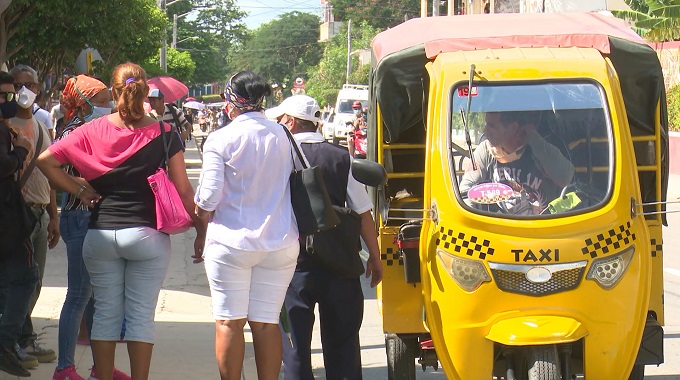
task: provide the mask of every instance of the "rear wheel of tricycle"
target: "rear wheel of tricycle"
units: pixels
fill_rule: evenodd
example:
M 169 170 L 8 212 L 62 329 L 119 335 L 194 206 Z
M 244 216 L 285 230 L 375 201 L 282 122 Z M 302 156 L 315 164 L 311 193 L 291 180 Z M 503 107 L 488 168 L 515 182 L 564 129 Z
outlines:
M 554 344 L 547 346 L 534 346 L 528 347 L 527 356 L 528 380 L 560 380 L 561 376 L 560 371 L 559 358 L 557 348 Z
M 634 365 L 633 369 L 629 377 L 629 380 L 643 380 L 644 376 L 645 366 L 641 364 L 637 364 L 635 365 Z
M 385 339 L 387 359 L 388 376 L 388 380 L 415 380 L 416 376 L 415 371 L 415 366 L 416 350 L 418 342 L 416 337 L 411 337 L 394 334 L 387 334 Z

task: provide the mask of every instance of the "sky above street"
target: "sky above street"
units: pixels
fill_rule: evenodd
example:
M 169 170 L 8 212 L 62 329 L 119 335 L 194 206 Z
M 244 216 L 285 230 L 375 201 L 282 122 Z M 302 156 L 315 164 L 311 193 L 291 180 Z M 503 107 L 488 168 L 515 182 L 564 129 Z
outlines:
M 241 0 L 236 2 L 240 9 L 248 13 L 248 15 L 244 20 L 248 29 L 254 29 L 263 23 L 270 21 L 287 12 L 295 11 L 306 12 L 321 16 L 321 4 L 320 0 Z

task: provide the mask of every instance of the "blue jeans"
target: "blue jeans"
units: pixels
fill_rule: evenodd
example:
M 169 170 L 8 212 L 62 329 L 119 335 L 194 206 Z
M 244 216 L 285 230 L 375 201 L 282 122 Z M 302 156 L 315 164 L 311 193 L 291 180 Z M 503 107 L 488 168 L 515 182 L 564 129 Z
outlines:
M 68 268 L 67 281 L 68 285 L 65 301 L 60 314 L 58 340 L 58 361 L 57 368 L 62 369 L 75 364 L 74 360 L 77 338 L 82 317 L 86 306 L 92 295 L 92 288 L 90 284 L 90 277 L 84 263 L 82 251 L 84 239 L 87 233 L 90 216 L 90 211 L 82 210 L 71 210 L 69 211 L 62 211 L 60 221 L 60 229 L 62 238 L 66 244 Z
M 91 336 L 91 340 L 116 341 L 120 339 L 122 321 L 126 319 L 126 340 L 150 343 L 154 342 L 154 323 L 155 311 L 160 290 L 168 269 L 170 258 L 170 239 L 168 235 L 148 227 L 135 227 L 115 230 L 89 230 L 83 245 L 83 257 L 89 272 L 95 298 L 95 312 Z

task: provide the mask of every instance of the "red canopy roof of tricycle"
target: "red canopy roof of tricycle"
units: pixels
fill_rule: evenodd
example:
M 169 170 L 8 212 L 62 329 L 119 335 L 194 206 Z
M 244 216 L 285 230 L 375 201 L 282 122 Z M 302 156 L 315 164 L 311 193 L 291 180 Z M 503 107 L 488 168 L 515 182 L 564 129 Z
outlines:
M 606 54 L 610 52 L 609 36 L 645 44 L 644 40 L 628 27 L 624 21 L 608 14 L 575 12 L 569 13 L 546 13 L 542 14 L 522 13 L 488 14 L 418 18 L 412 19 L 377 35 L 371 44 L 377 63 L 389 55 L 417 45 L 424 45 L 427 58 L 432 58 L 443 52 L 462 50 L 474 50 L 496 48 L 544 46 L 553 47 L 593 47 Z

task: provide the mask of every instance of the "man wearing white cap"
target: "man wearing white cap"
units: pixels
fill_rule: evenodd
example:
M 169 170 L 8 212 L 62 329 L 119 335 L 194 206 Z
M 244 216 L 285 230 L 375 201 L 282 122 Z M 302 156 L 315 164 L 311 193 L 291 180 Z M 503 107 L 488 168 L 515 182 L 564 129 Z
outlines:
M 361 379 L 361 364 L 359 331 L 363 317 L 363 296 L 359 276 L 353 279 L 339 278 L 306 252 L 306 236 L 300 236 L 301 248 L 295 273 L 286 294 L 285 306 L 289 319 L 293 349 L 284 350 L 284 380 L 313 379 L 311 360 L 311 339 L 314 322 L 314 305 L 319 303 L 322 343 L 326 375 L 327 379 Z M 299 143 L 310 165 L 321 167 L 325 183 L 332 203 L 337 206 L 351 208 L 361 216 L 361 235 L 369 251 L 369 258 L 366 265 L 366 277 L 371 277 L 371 286 L 375 287 L 382 280 L 382 265 L 379 255 L 377 236 L 371 211 L 372 205 L 364 187 L 354 179 L 351 173 L 351 158 L 346 148 L 326 142 L 317 129 L 320 113 L 319 104 L 312 98 L 305 95 L 295 95 L 286 99 L 278 107 L 265 111 L 268 118 L 275 118 L 289 129 Z
M 148 100 L 152 110 L 149 114 L 149 116 L 175 126 L 177 132 L 180 134 L 182 142 L 184 143 L 190 135 L 192 125 L 187 121 L 182 112 L 180 112 L 174 104 L 164 103 L 164 94 L 158 89 L 154 88 L 149 90 Z

